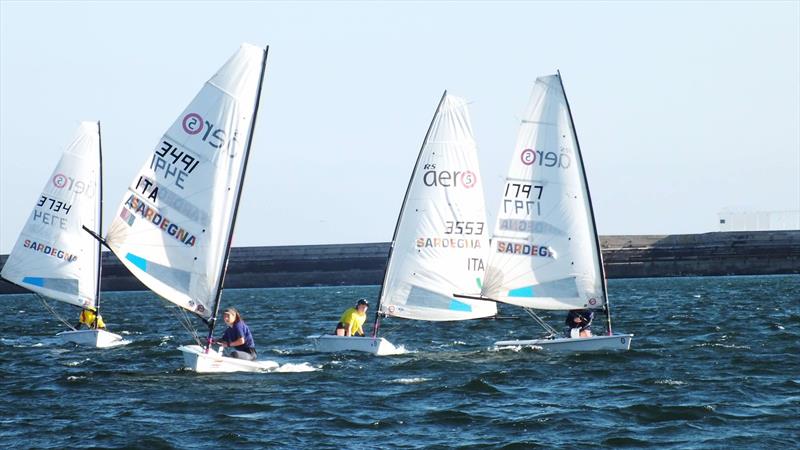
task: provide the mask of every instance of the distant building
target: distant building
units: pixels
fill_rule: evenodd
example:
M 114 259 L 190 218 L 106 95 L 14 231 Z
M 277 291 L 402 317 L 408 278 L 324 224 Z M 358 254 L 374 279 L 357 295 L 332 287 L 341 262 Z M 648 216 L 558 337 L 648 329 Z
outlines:
M 719 221 L 719 231 L 765 231 L 788 230 L 800 230 L 800 210 L 776 211 L 755 211 L 733 210 L 726 209 L 718 213 Z

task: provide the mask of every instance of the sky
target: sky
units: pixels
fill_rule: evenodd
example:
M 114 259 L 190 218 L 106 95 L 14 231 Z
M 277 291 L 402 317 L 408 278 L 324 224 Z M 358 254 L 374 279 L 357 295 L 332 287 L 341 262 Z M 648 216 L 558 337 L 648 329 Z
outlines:
M 481 165 L 489 222 L 493 222 L 520 121 L 536 77 L 561 71 L 581 145 L 600 234 L 676 234 L 718 231 L 718 211 L 731 207 L 762 211 L 800 209 L 800 2 L 211 2 L 22 2 L 0 1 L 0 254 L 9 252 L 60 156 L 81 120 L 101 120 L 103 127 L 105 223 L 109 224 L 126 188 L 159 139 L 203 85 L 243 42 L 270 47 L 264 87 L 234 240 L 236 246 L 376 242 L 389 242 L 419 148 L 443 90 L 468 99 Z

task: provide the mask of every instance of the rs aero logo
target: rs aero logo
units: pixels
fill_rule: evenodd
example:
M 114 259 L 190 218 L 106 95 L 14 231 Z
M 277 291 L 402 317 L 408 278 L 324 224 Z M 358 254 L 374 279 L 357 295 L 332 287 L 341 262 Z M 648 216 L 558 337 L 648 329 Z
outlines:
M 478 181 L 477 175 L 471 171 L 460 171 L 436 170 L 435 164 L 426 164 L 423 169 L 429 169 L 424 172 L 423 179 L 424 186 L 433 187 L 439 186 L 448 188 L 453 187 L 461 187 L 469 189 L 474 187 Z
M 550 151 L 546 151 L 530 149 L 524 149 L 521 154 L 520 157 L 522 163 L 529 166 L 534 165 L 549 167 L 558 167 L 565 170 L 571 166 L 571 156 L 567 153 L 564 152 L 558 153 Z
M 95 196 L 96 186 L 95 182 L 90 182 L 88 183 L 60 173 L 58 173 L 53 176 L 52 181 L 53 185 L 58 189 L 63 189 L 78 194 L 85 195 L 89 198 L 93 198 Z
M 215 128 L 215 125 L 204 119 L 198 113 L 189 113 L 182 119 L 182 127 L 184 132 L 190 135 L 201 135 L 201 140 L 216 148 L 220 148 L 226 143 L 227 139 L 226 131 L 219 128 Z

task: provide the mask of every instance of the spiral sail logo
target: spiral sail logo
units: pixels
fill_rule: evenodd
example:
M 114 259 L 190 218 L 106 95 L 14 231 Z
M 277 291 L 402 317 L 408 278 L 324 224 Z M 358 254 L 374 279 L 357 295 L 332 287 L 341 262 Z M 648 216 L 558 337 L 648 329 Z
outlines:
M 68 179 L 65 175 L 59 173 L 55 175 L 54 176 L 52 180 L 52 181 L 55 187 L 59 188 L 60 189 L 66 186 Z
M 468 189 L 474 187 L 477 183 L 477 176 L 471 171 L 464 171 L 461 175 L 461 183 L 464 187 Z
M 204 120 L 199 114 L 195 113 L 189 113 L 183 118 L 182 123 L 182 128 L 186 133 L 191 135 L 195 135 L 199 133 L 203 130 L 204 126 Z
M 538 150 L 527 148 L 522 151 L 520 155 L 521 162 L 525 165 L 530 166 L 535 164 L 541 167 L 557 167 L 561 169 L 568 169 L 571 165 L 572 159 L 569 153 L 563 149 L 559 152 L 544 150 Z
M 521 160 L 523 164 L 527 165 L 531 165 L 535 162 L 536 158 L 535 152 L 531 149 L 525 149 L 521 154 Z

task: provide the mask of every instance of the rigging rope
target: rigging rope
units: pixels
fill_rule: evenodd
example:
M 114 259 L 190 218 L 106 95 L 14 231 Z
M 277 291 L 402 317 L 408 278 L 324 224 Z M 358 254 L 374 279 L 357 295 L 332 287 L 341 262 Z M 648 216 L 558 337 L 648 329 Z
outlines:
M 73 331 L 77 331 L 75 327 L 70 323 L 68 322 L 51 307 L 47 302 L 44 297 L 37 293 L 34 294 L 40 299 L 47 310 L 57 319 Z
M 184 328 L 188 331 L 196 343 L 202 347 L 203 345 L 200 339 L 196 329 L 192 325 L 191 319 L 183 308 L 179 307 L 173 307 L 177 310 L 175 315 L 178 317 L 179 321 Z
M 559 332 L 554 328 L 548 324 L 536 314 L 532 309 L 528 308 L 523 308 L 529 316 L 530 316 L 552 336 L 554 337 L 559 335 Z

